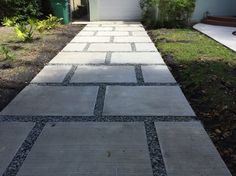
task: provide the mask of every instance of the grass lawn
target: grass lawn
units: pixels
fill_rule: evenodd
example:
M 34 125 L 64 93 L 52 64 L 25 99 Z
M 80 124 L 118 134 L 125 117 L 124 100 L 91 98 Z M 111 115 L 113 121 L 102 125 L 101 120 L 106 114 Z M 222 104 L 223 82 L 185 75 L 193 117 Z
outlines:
M 18 39 L 14 33 L 14 29 L 5 27 L 0 27 L 0 45 L 4 45 L 11 49 L 15 56 L 14 60 L 6 60 L 3 55 L 0 54 L 0 111 L 27 85 L 44 66 L 46 64 L 76 35 L 83 27 L 82 25 L 68 25 L 64 26 L 61 26 L 53 30 L 51 30 L 42 34 L 38 33 L 35 33 L 34 38 L 32 42 L 23 42 Z
M 221 155 L 234 175 L 236 175 L 236 53 L 228 49 L 202 34 L 192 29 L 160 29 L 156 30 L 150 30 L 149 33 L 171 70 L 173 74 L 180 84 L 184 92 L 198 116 L 203 122 L 208 133 L 218 149 Z

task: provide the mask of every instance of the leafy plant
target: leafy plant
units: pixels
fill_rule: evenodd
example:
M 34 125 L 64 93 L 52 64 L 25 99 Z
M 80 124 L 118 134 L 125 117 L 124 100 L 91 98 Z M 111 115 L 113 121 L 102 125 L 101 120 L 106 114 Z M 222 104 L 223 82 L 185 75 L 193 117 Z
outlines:
M 29 41 L 33 39 L 33 34 L 35 30 L 36 26 L 36 20 L 32 19 L 28 19 L 27 22 L 28 23 L 23 22 L 21 23 L 17 23 L 15 26 L 15 30 L 17 37 L 24 41 Z
M 39 0 L 0 0 L 0 21 L 2 21 L 4 17 L 8 17 L 17 16 L 24 21 L 26 21 L 28 17 L 33 18 L 40 16 L 41 15 L 40 10 L 39 4 Z
M 62 19 L 63 18 L 59 18 L 50 14 L 51 15 L 47 16 L 47 19 L 39 21 L 38 20 L 37 26 L 38 27 L 36 27 L 39 32 L 44 32 L 42 31 L 53 29 L 60 25 L 60 23 Z
M 2 20 L 4 21 L 1 23 L 5 26 L 9 27 L 13 27 L 17 24 L 18 18 L 19 17 L 8 17 L 10 18 L 6 17 Z
M 0 45 L 0 54 L 3 55 L 6 60 L 13 60 L 15 58 L 15 54 L 12 52 L 10 48 L 6 47 L 7 46 Z
M 157 27 L 155 26 L 162 27 L 182 27 L 187 25 L 192 14 L 195 8 L 195 4 L 196 0 L 140 0 L 140 5 L 142 9 L 143 16 L 143 20 L 146 24 L 147 26 L 152 27 Z
M 14 17 L 10 18 L 5 18 L 3 23 L 2 24 L 9 27 L 14 27 L 17 37 L 19 38 L 23 41 L 29 41 L 33 39 L 33 34 L 36 28 L 36 25 L 38 20 L 32 18 L 28 18 L 28 20 L 26 21 L 19 21 L 18 23 L 18 17 Z

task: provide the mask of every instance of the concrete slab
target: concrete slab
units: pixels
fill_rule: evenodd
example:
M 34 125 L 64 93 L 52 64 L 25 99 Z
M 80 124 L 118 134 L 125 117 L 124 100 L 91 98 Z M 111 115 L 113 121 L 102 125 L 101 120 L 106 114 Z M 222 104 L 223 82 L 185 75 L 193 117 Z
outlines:
M 83 51 L 85 48 L 87 44 L 85 43 L 69 43 L 69 45 L 68 43 L 66 47 L 63 47 L 65 48 L 61 51 Z
M 50 62 L 50 64 L 101 64 L 105 63 L 106 55 L 106 53 L 104 52 L 69 52 L 60 52 L 58 55 L 53 58 Z
M 157 51 L 157 50 L 154 44 L 152 43 L 135 43 L 136 51 L 147 51 L 145 52 L 150 51 Z
M 95 103 L 97 97 L 98 87 L 74 87 L 64 86 L 66 87 L 60 86 L 42 86 L 30 85 L 23 90 L 0 114 L 1 115 L 17 115 L 40 116 L 89 116 L 93 115 Z
M 70 42 L 81 43 L 87 43 L 85 42 L 90 43 L 99 43 L 110 42 L 110 37 L 100 37 L 94 36 L 90 37 L 80 36 L 81 37 L 76 37 Z
M 125 31 L 119 31 L 121 32 L 117 31 L 119 32 L 115 31 L 110 31 L 102 32 L 104 31 L 99 31 L 99 33 L 98 31 L 96 35 L 99 36 L 129 36 L 129 32 Z
M 152 42 L 150 38 L 148 37 L 143 36 L 145 37 L 142 36 L 129 36 L 127 37 L 116 37 L 114 38 L 114 42 L 124 43 L 129 42 L 127 43 L 134 42 Z
M 57 123 L 53 125 L 47 124 L 25 161 L 20 170 L 17 176 L 79 176 L 111 176 L 115 175 L 130 176 L 153 176 L 146 139 L 145 131 L 143 123 L 109 123 L 103 122 L 101 123 L 97 122 L 79 123 L 71 122 L 69 123 Z
M 102 83 L 106 83 L 129 82 L 137 82 L 136 79 L 136 77 L 134 67 L 130 66 L 79 66 L 75 72 L 75 73 L 71 80 L 72 83 L 95 83 L 99 82 Z
M 112 53 L 111 59 L 111 63 L 114 64 L 164 64 L 164 62 L 161 56 L 158 52 L 134 52 L 130 53 L 126 52 L 114 52 L 116 53 Z
M 34 123 L 14 122 L 0 122 L 0 159 L 0 175 L 2 175 L 7 167 L 10 163 L 16 153 L 26 138 L 31 129 L 33 128 L 34 124 Z
M 202 126 L 199 122 L 156 122 L 155 124 L 165 164 L 168 176 L 182 176 L 186 175 L 203 176 L 231 176 L 231 175 L 218 153 L 207 134 Z
M 113 29 L 113 27 L 86 27 L 81 31 L 112 31 Z
M 142 27 L 115 27 L 115 31 L 144 31 L 146 30 Z
M 236 32 L 236 27 L 231 27 L 219 26 L 204 24 L 199 23 L 201 24 L 195 24 L 194 29 L 195 29 L 203 33 L 212 38 L 218 42 L 231 49 L 236 52 L 236 36 L 235 36 L 232 34 L 235 30 Z
M 131 116 L 195 116 L 193 111 L 182 92 L 178 86 L 141 86 L 137 87 L 127 86 L 108 86 L 106 93 L 104 106 L 103 115 L 124 115 Z
M 102 24 L 102 27 L 144 27 L 140 24 Z
M 70 70 L 72 66 L 54 65 L 56 66 L 47 65 L 49 66 L 45 66 L 41 72 L 30 82 L 35 83 L 62 83 L 67 74 Z
M 144 79 L 145 82 L 150 83 L 176 83 L 176 81 L 170 72 L 167 66 L 163 65 L 158 65 L 154 66 L 141 66 Z
M 88 49 L 88 51 L 132 51 L 131 45 L 129 44 L 119 44 L 115 43 L 117 44 L 111 43 L 107 44 L 105 43 L 101 43 L 99 44 L 91 44 Z
M 93 36 L 95 33 L 95 31 L 83 31 L 79 32 L 76 36 Z
M 135 36 L 148 36 L 147 32 L 145 31 L 135 31 L 137 32 L 132 32 L 132 35 Z

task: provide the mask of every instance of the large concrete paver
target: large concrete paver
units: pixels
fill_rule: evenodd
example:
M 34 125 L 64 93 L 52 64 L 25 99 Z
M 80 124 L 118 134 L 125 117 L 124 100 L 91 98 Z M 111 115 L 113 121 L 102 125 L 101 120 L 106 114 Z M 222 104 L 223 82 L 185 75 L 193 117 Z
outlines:
M 95 32 L 96 31 L 83 31 L 79 32 L 76 36 L 76 37 L 83 36 L 94 36 Z
M 11 122 L 0 122 L 0 175 L 2 175 L 7 167 L 10 163 L 16 153 L 26 138 L 31 129 L 33 128 L 34 124 L 34 123 Z
M 125 37 L 116 37 L 114 38 L 114 42 L 120 43 L 129 42 L 127 43 L 134 42 L 142 42 L 140 43 L 148 42 L 146 43 L 151 42 L 151 39 L 149 37 L 145 36 L 127 36 Z
M 153 51 L 157 52 L 157 50 L 154 44 L 152 43 L 135 43 L 136 51 L 143 51 L 144 52 Z
M 227 168 L 218 153 L 207 134 L 202 126 L 199 122 L 156 122 L 155 124 L 165 164 L 168 176 L 203 176 L 231 176 Z
M 50 62 L 50 64 L 101 64 L 105 63 L 105 61 L 107 53 L 105 52 L 92 52 L 94 53 L 88 52 L 60 52 L 58 55 L 53 58 Z
M 156 65 L 154 66 L 141 66 L 144 79 L 144 82 L 151 83 L 176 83 L 175 79 L 174 78 L 169 70 L 167 66 L 163 65 Z
M 93 36 L 91 36 L 87 37 L 89 36 L 81 36 L 79 37 L 75 37 L 74 40 L 73 38 L 71 42 L 83 43 L 87 42 L 88 43 L 99 43 L 110 42 L 110 37 Z
M 127 44 L 121 43 L 123 44 L 113 43 L 103 43 L 99 44 L 95 43 L 95 44 L 93 43 L 91 44 L 90 45 L 88 49 L 88 51 L 132 51 L 131 45 L 126 43 Z
M 71 80 L 72 83 L 98 83 L 98 82 L 102 83 L 106 83 L 129 82 L 137 82 L 135 72 L 134 67 L 130 66 L 79 66 L 75 72 L 75 73 Z
M 67 74 L 70 70 L 72 67 L 73 66 L 58 65 L 54 66 L 50 65 L 46 66 L 45 66 L 41 72 L 32 80 L 32 83 L 62 83 Z
M 164 62 L 161 56 L 158 52 L 113 52 L 111 58 L 111 63 L 114 64 L 164 64 Z
M 79 175 L 83 176 L 88 175 L 99 176 L 103 175 L 108 176 L 118 175 L 131 176 L 152 176 L 152 171 L 146 139 L 145 131 L 143 123 L 105 123 L 107 122 L 99 123 L 94 122 L 82 123 L 71 122 L 69 123 L 57 123 L 53 125 L 48 124 L 42 132 L 24 163 L 17 176 L 64 176 Z
M 67 46 L 61 51 L 71 51 L 69 52 L 74 51 L 83 51 L 85 48 L 87 44 L 85 43 L 71 43 L 67 44 Z
M 105 31 L 107 32 L 103 31 L 98 31 L 100 32 L 97 32 L 96 36 L 129 36 L 129 32 L 125 31 L 119 31 L 121 32 L 117 31 L 119 32 L 115 31 Z
M 103 115 L 110 115 L 115 116 L 119 115 L 130 116 L 195 116 L 195 114 L 190 106 L 187 101 L 181 90 L 178 86 L 140 86 L 136 87 L 128 86 L 108 86 L 106 93 L 104 106 Z
M 0 114 L 1 115 L 17 115 L 40 116 L 89 116 L 93 115 L 94 108 L 98 90 L 98 87 L 80 87 L 58 86 L 40 86 L 30 85 L 23 90 Z
M 93 27 L 89 26 L 91 27 L 86 27 L 81 31 L 112 31 L 113 29 L 113 27 Z

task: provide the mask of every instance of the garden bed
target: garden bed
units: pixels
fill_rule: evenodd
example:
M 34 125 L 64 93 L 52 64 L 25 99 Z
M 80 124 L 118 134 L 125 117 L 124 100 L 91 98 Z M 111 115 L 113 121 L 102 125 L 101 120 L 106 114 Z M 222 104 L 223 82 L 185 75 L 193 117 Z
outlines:
M 202 34 L 191 29 L 159 29 L 157 30 L 150 30 L 149 33 L 175 77 L 180 84 L 191 105 L 204 125 L 214 143 L 233 175 L 236 175 L 236 96 L 236 53 L 226 48 Z
M 22 42 L 15 37 L 14 29 L 5 27 L 0 27 L 0 44 L 8 47 L 12 50 L 15 56 L 13 60 L 11 59 L 5 60 L 1 54 L 0 57 L 0 111 L 26 86 L 30 83 L 30 82 L 43 67 L 80 31 L 84 27 L 81 25 L 68 25 L 64 26 L 61 26 L 53 30 L 51 30 L 42 34 L 38 33 L 35 33 L 33 41 L 28 43 Z

